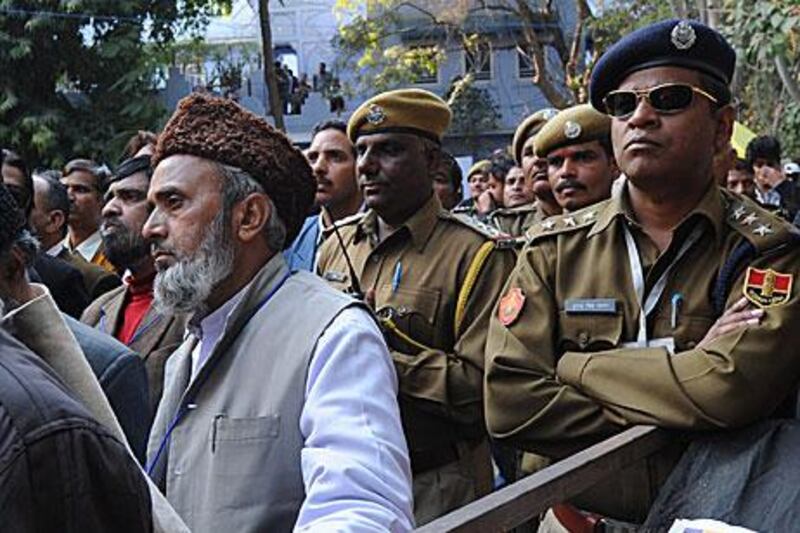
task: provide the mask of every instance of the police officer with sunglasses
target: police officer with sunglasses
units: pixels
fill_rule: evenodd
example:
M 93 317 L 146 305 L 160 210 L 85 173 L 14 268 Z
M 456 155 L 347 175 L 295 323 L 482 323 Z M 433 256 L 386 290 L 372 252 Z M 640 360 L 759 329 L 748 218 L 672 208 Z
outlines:
M 627 181 L 607 201 L 538 223 L 529 232 L 530 241 L 520 255 L 491 321 L 487 347 L 485 400 L 488 428 L 494 438 L 553 460 L 564 457 L 637 423 L 687 430 L 714 430 L 741 426 L 775 413 L 791 396 L 800 376 L 800 301 L 795 281 L 800 264 L 796 230 L 748 199 L 720 189 L 711 177 L 714 154 L 727 149 L 734 119 L 729 87 L 736 53 L 719 33 L 695 21 L 667 20 L 641 29 L 619 40 L 598 62 L 591 77 L 590 96 L 593 107 L 610 115 L 614 156 Z M 579 502 L 582 507 L 628 520 L 641 520 L 659 485 L 675 463 L 670 457 L 665 456 L 615 476 L 614 485 L 598 487 Z

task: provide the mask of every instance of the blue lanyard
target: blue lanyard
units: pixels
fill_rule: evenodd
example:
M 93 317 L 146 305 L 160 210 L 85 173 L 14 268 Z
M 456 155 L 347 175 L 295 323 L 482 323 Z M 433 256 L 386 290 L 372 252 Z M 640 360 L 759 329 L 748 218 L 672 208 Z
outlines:
M 219 356 L 211 362 L 208 369 L 200 378 L 191 396 L 187 396 L 183 399 L 160 444 L 156 454 L 151 462 L 147 467 L 147 474 L 152 477 L 153 472 L 174 430 L 188 411 L 197 407 L 191 402 L 216 368 L 223 356 Z M 283 277 L 267 295 L 254 307 L 249 311 L 245 318 L 241 329 L 243 329 L 249 322 L 268 302 L 277 292 L 291 276 L 293 272 L 289 271 Z

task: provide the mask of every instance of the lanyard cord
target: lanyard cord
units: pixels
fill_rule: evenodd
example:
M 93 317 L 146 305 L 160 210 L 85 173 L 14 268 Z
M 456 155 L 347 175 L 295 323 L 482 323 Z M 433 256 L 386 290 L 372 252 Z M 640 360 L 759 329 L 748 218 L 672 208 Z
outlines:
M 222 358 L 222 354 L 210 363 L 208 370 L 201 376 L 191 396 L 188 395 L 184 397 L 173 419 L 169 425 L 165 434 L 160 443 L 156 454 L 151 462 L 147 467 L 147 473 L 151 477 L 156 466 L 169 441 L 171 434 L 188 411 L 197 407 L 192 402 L 217 366 Z M 242 330 L 249 322 L 268 302 L 273 297 L 289 278 L 293 274 L 290 270 L 283 277 L 267 295 L 254 307 L 247 313 L 241 328 Z
M 673 259 L 656 281 L 649 293 L 645 296 L 645 283 L 640 256 L 633 236 L 627 225 L 623 225 L 630 268 L 639 307 L 639 325 L 637 337 L 637 343 L 643 346 L 647 346 L 647 317 L 652 313 L 666 288 L 667 278 L 673 267 L 700 238 L 702 233 L 702 228 L 698 223 L 684 242 Z

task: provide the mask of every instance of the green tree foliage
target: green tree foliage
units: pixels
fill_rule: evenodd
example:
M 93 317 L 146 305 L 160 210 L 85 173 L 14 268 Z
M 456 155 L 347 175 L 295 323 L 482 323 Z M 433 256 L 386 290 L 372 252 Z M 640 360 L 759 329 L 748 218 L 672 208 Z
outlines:
M 180 35 L 192 34 L 202 28 L 210 16 L 230 8 L 230 0 L 113 0 L 0 0 L 0 104 L 0 145 L 20 151 L 32 164 L 56 167 L 75 155 L 115 162 L 127 138 L 137 130 L 157 128 L 165 112 L 154 99 L 154 89 L 167 48 Z
M 506 25 L 515 28 L 490 43 L 494 46 L 511 47 L 528 56 L 533 72 L 531 80 L 554 106 L 562 108 L 586 97 L 581 88 L 584 73 L 581 55 L 586 22 L 591 14 L 586 0 L 572 0 L 577 25 L 562 32 L 561 17 L 555 2 L 532 0 L 455 0 L 448 2 L 436 0 L 337 0 L 337 6 L 343 20 L 335 44 L 340 54 L 339 68 L 356 73 L 356 89 L 371 91 L 382 90 L 433 75 L 448 53 L 461 50 L 475 54 L 487 33 L 487 27 Z M 548 54 L 550 47 L 556 54 Z
M 497 129 L 501 116 L 497 105 L 487 90 L 476 86 L 473 82 L 472 75 L 468 74 L 467 76 L 454 82 L 445 96 L 453 114 L 450 132 L 459 134 L 469 137 L 478 135 L 483 132 Z

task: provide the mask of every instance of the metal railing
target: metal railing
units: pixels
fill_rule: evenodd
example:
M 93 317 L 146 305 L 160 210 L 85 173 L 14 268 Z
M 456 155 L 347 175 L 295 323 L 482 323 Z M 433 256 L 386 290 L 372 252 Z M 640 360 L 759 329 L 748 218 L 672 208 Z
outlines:
M 625 468 L 654 454 L 670 443 L 667 432 L 651 426 L 636 426 L 569 457 L 435 520 L 417 529 L 421 533 L 459 532 L 464 533 L 483 533 L 507 531 L 530 521 L 555 504 L 566 502 L 592 486 Z

